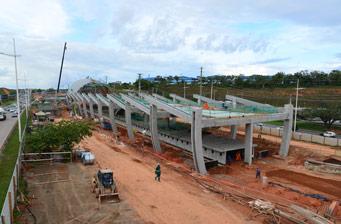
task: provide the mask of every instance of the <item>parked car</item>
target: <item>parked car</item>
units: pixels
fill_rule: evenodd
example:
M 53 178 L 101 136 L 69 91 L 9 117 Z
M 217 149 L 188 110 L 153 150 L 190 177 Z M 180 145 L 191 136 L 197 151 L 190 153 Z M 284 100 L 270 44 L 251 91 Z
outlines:
M 18 115 L 17 111 L 15 111 L 12 113 L 12 117 L 17 117 Z
M 336 137 L 336 133 L 331 131 L 326 131 L 323 133 L 321 133 L 322 136 L 327 137 L 335 138 Z

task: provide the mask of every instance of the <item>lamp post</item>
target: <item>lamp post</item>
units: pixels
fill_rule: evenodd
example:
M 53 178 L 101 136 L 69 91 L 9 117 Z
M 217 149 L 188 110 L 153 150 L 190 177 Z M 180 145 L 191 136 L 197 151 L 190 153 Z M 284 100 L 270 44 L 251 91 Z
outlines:
M 16 90 L 17 108 L 18 117 L 17 115 L 18 122 L 19 136 L 19 141 L 21 144 L 22 140 L 21 134 L 22 136 L 21 129 L 21 116 L 20 105 L 19 92 L 18 81 L 17 66 L 17 62 L 16 58 L 20 56 L 21 55 L 17 55 L 16 52 L 15 40 L 13 37 L 13 54 L 9 54 L 1 52 L 0 53 L 1 55 L 10 56 L 8 57 L 13 57 L 14 59 L 15 74 L 16 80 Z

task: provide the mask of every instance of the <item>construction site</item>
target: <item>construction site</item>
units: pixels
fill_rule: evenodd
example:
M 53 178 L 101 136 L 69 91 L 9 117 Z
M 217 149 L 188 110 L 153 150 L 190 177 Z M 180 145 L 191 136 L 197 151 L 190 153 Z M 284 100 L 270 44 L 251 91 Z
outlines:
M 139 91 L 126 91 L 114 92 L 92 87 L 98 83 L 91 79 L 82 79 L 72 85 L 62 101 L 64 106 L 60 107 L 53 122 L 59 122 L 63 120 L 86 120 L 96 123 L 91 136 L 86 138 L 73 148 L 71 163 L 59 163 L 60 156 L 49 159 L 44 158 L 37 163 L 24 157 L 24 177 L 27 182 L 30 202 L 30 212 L 26 212 L 19 220 L 23 223 L 198 223 L 341 223 L 341 173 L 339 152 L 341 148 L 293 140 L 293 106 L 289 104 L 277 107 L 226 94 L 225 101 L 219 101 L 196 94 L 192 96 L 195 101 L 173 94 L 166 96 Z M 279 137 L 257 131 L 263 122 L 282 120 L 284 125 L 279 131 Z M 158 182 L 154 170 L 158 163 L 163 171 Z M 93 155 L 93 159 L 87 164 L 81 153 Z

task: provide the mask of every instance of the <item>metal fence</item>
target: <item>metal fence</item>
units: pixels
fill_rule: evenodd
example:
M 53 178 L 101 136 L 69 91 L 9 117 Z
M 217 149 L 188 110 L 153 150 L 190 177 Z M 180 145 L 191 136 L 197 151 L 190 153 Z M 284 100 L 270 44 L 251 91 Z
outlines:
M 0 224 L 11 224 L 14 222 L 13 211 L 16 205 L 17 191 L 19 185 L 20 173 L 20 168 L 21 162 L 20 160 L 22 151 L 25 144 L 24 140 L 25 138 L 26 129 L 26 125 L 25 125 L 22 138 L 23 140 L 20 145 L 18 150 L 19 150 L 18 156 L 15 165 L 10 182 L 1 212 L 1 216 Z M 11 130 L 11 134 L 6 138 L 8 139 L 10 135 L 12 134 L 14 129 L 15 129 L 16 125 L 15 125 L 13 129 Z

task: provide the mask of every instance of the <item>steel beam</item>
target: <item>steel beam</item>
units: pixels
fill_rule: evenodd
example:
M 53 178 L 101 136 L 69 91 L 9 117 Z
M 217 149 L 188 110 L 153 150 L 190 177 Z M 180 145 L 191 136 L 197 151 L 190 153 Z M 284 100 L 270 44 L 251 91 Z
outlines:
M 198 108 L 197 108 L 192 111 L 191 133 L 191 142 L 193 158 L 195 168 L 197 172 L 203 175 L 207 175 L 207 172 L 204 159 L 202 143 L 202 128 L 201 124 L 202 116 L 202 110 Z
M 167 111 L 167 112 L 183 119 L 185 122 L 189 123 L 193 122 L 192 121 L 191 115 L 183 111 L 182 110 L 168 104 L 149 95 L 143 94 L 142 93 L 143 98 L 151 104 L 157 106 L 158 109 L 161 109 Z

